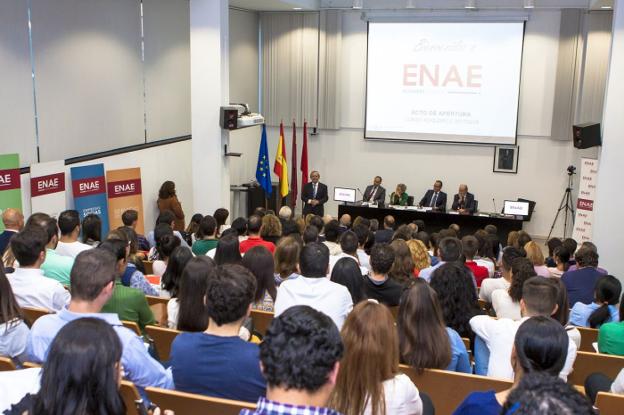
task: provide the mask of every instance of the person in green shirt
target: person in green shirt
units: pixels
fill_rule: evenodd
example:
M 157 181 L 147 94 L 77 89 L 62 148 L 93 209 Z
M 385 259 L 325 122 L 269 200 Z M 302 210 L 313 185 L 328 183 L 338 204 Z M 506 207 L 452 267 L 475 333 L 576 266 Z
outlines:
M 620 322 L 612 322 L 603 324 L 599 329 L 598 344 L 598 349 L 600 353 L 624 356 L 624 295 L 623 295 L 620 302 L 619 313 Z
M 395 192 L 390 195 L 390 204 L 393 205 L 407 206 L 409 197 L 406 191 L 406 185 L 402 183 L 397 185 Z
M 58 255 L 55 250 L 59 240 L 57 220 L 44 213 L 34 213 L 28 220 L 27 225 L 36 225 L 40 226 L 46 231 L 48 239 L 46 246 L 46 256 L 44 261 L 40 268 L 46 277 L 56 280 L 66 287 L 70 285 L 70 275 L 72 267 L 74 263 L 74 258 Z
M 213 216 L 208 215 L 203 217 L 199 225 L 198 238 L 192 245 L 192 253 L 197 256 L 204 255 L 210 250 L 216 248 L 218 241 L 216 237 L 217 223 Z
M 113 313 L 117 314 L 120 320 L 131 321 L 137 323 L 143 332 L 146 325 L 154 325 L 156 322 L 153 313 L 148 304 L 145 295 L 141 290 L 124 286 L 121 281 L 120 276 L 124 274 L 127 263 L 127 259 L 129 246 L 127 241 L 110 239 L 103 242 L 97 249 L 104 249 L 110 252 L 115 256 L 117 260 L 115 288 L 111 297 L 101 310 L 102 313 Z

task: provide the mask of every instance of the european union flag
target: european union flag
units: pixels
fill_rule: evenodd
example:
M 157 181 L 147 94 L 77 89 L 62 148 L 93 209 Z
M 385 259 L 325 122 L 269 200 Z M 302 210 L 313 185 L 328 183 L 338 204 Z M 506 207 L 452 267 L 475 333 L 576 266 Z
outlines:
M 270 170 L 270 166 L 268 148 L 266 132 L 266 127 L 264 124 L 262 128 L 262 133 L 256 172 L 256 179 L 260 185 L 264 190 L 266 195 L 270 196 L 272 192 L 272 186 Z

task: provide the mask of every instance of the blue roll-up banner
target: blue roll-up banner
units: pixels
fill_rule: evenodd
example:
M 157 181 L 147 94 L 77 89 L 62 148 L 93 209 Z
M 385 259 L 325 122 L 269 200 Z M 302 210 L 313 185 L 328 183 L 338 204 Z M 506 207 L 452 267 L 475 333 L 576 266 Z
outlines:
M 102 224 L 102 237 L 108 234 L 109 228 L 109 222 L 104 164 L 96 164 L 94 165 L 75 167 L 71 168 L 72 189 L 74 200 L 75 209 L 79 212 L 81 220 L 86 216 L 90 214 L 96 214 L 101 218 Z

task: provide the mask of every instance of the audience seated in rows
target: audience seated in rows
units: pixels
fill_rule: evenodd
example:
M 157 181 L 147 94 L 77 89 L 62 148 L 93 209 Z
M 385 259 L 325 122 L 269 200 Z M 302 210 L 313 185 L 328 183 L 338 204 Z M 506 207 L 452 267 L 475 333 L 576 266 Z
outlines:
M 4 231 L 0 235 L 0 256 L 3 255 L 9 244 L 11 237 L 22 230 L 24 226 L 24 217 L 22 213 L 18 210 L 13 208 L 6 208 L 2 213 L 2 220 L 4 227 Z
M 395 258 L 395 253 L 390 245 L 383 243 L 376 243 L 372 248 L 370 260 L 371 271 L 364 279 L 364 286 L 366 298 L 374 299 L 383 304 L 390 307 L 398 306 L 404 287 L 388 275 L 393 265 Z
M 445 325 L 441 307 L 436 293 L 423 279 L 417 279 L 411 287 L 403 293 L 399 309 L 397 321 L 400 343 L 400 349 L 401 361 L 420 371 L 424 369 L 442 369 L 472 374 L 472 370 L 465 345 L 457 332 L 451 328 Z
M 420 271 L 419 277 L 424 279 L 428 282 L 430 281 L 435 270 L 443 265 L 447 262 L 455 262 L 459 260 L 462 253 L 461 241 L 454 237 L 446 237 L 441 239 L 438 245 L 439 257 L 439 262 L 431 266 Z
M 56 313 L 40 317 L 32 326 L 28 347 L 28 353 L 30 360 L 36 363 L 43 363 L 47 359 L 50 346 L 58 332 L 69 322 L 86 317 L 98 318 L 110 324 L 118 335 L 123 349 L 121 359 L 125 377 L 139 387 L 153 386 L 171 389 L 173 385 L 171 373 L 150 356 L 140 337 L 123 326 L 117 314 L 102 312 L 104 305 L 108 303 L 116 289 L 115 284 L 119 261 L 106 247 L 84 251 L 78 255 L 71 273 L 71 301 L 68 307 L 62 309 Z M 101 340 L 97 336 L 89 339 L 96 344 Z
M 14 295 L 10 284 L 2 269 L 0 269 L 0 356 L 5 356 L 10 358 L 17 363 L 21 363 L 27 359 L 26 350 L 29 329 L 25 322 L 20 308 Z
M 344 344 L 344 356 L 341 361 L 335 388 L 330 400 L 330 406 L 345 415 L 373 414 L 414 415 L 422 415 L 422 402 L 417 388 L 408 376 L 399 371 L 399 341 L 392 314 L 386 306 L 369 300 L 359 303 L 348 316 L 342 329 L 341 333 Z
M 282 238 L 278 243 L 274 255 L 274 277 L 276 286 L 289 279 L 294 279 L 300 276 L 299 271 L 299 259 L 302 245 L 294 238 L 290 236 Z
M 201 332 L 187 332 L 179 334 L 172 343 L 170 360 L 176 389 L 185 392 L 202 394 L 215 397 L 253 402 L 266 394 L 266 383 L 260 371 L 258 345 L 241 340 L 238 335 L 244 320 L 250 315 L 251 307 L 256 289 L 255 277 L 245 268 L 239 265 L 225 265 L 217 267 L 208 279 L 205 295 L 205 309 L 208 319 L 207 328 Z
M 124 273 L 127 265 L 128 244 L 126 240 L 112 239 L 108 239 L 95 249 L 109 251 L 115 258 L 115 269 L 114 273 L 115 279 L 114 289 L 110 298 L 102 307 L 102 312 L 107 313 L 116 314 L 121 320 L 130 321 L 137 323 L 142 332 L 146 325 L 152 325 L 156 323 L 153 312 L 152 312 L 142 291 L 138 289 L 125 286 L 121 281 L 121 277 Z
M 563 274 L 561 278 L 567 288 L 571 307 L 578 302 L 586 304 L 592 303 L 594 296 L 594 288 L 599 277 L 603 275 L 596 268 L 598 264 L 598 253 L 594 250 L 588 247 L 581 246 L 575 255 L 575 259 L 578 269 L 571 271 L 569 270 Z
M 441 305 L 444 318 L 446 325 L 456 331 L 461 337 L 468 338 L 472 341 L 474 338 L 474 334 L 470 326 L 470 320 L 473 316 L 481 314 L 482 312 L 478 304 L 477 297 L 472 276 L 468 268 L 458 263 L 446 263 L 434 271 L 430 284 L 437 294 Z
M 274 260 L 273 256 L 269 250 L 262 246 L 256 246 L 247 251 L 242 261 L 242 265 L 246 267 L 254 276 L 256 280 L 256 290 L 254 294 L 252 305 L 252 309 L 264 311 L 273 312 L 277 289 L 275 284 L 274 271 Z
M 260 359 L 262 371 L 267 384 L 266 397 L 258 398 L 256 410 L 242 410 L 240 415 L 293 414 L 308 414 L 340 415 L 334 411 L 325 407 L 336 384 L 340 362 L 343 355 L 343 343 L 337 327 L 328 316 L 308 306 L 301 305 L 291 307 L 273 320 L 260 346 Z
M 253 247 L 258 246 L 262 246 L 269 250 L 273 254 L 275 250 L 275 245 L 271 242 L 266 241 L 260 236 L 260 232 L 262 227 L 262 223 L 263 219 L 257 215 L 252 215 L 249 219 L 247 225 L 247 232 L 248 238 L 240 243 L 240 253 L 243 254 Z
M 490 275 L 487 267 L 478 264 L 474 260 L 479 248 L 479 243 L 476 237 L 469 235 L 463 237 L 461 241 L 462 251 L 465 260 L 464 265 L 470 269 L 476 281 L 477 287 L 481 287 L 482 281 Z
M 533 277 L 524 282 L 520 303 L 522 319 L 517 321 L 505 318 L 495 319 L 488 316 L 475 316 L 470 321 L 470 325 L 475 333 L 485 344 L 489 353 L 487 375 L 503 379 L 514 379 L 514 372 L 510 360 L 512 349 L 513 340 L 520 325 L 531 317 L 542 316 L 549 317 L 557 311 L 557 286 L 547 279 L 542 277 Z M 561 377 L 565 380 L 571 371 L 576 356 L 577 348 L 573 341 L 569 341 L 566 362 L 560 373 Z M 484 367 L 485 363 L 477 361 L 487 355 L 475 352 L 475 360 L 477 365 Z
M 354 305 L 367 298 L 364 291 L 364 282 L 361 270 L 357 263 L 351 259 L 347 258 L 341 258 L 335 265 L 332 271 L 330 279 L 331 281 L 344 286 L 348 289 Z
M 618 279 L 610 275 L 606 275 L 599 278 L 596 282 L 594 293 L 594 301 L 589 304 L 578 302 L 573 305 L 570 316 L 570 323 L 577 326 L 598 328 L 603 324 L 613 321 L 617 323 L 620 319 L 619 311 L 616 305 L 619 303 L 622 290 L 622 285 Z
M 58 225 L 61 235 L 59 240 L 55 249 L 56 253 L 60 255 L 74 258 L 82 251 L 93 248 L 91 246 L 78 241 L 81 231 L 79 212 L 75 210 L 67 210 L 62 212 L 61 212 L 58 218 Z
M 502 278 L 488 278 L 483 281 L 479 293 L 479 298 L 488 303 L 492 303 L 492 293 L 498 289 L 508 290 L 511 284 L 512 272 L 512 263 L 515 258 L 523 257 L 524 256 L 521 251 L 513 247 L 506 247 L 503 251 L 500 263 L 500 267 L 502 274 Z
M 45 248 L 45 260 L 41 265 L 41 269 L 46 277 L 54 279 L 64 285 L 68 285 L 72 266 L 73 264 L 73 259 L 58 254 L 55 249 L 58 243 L 58 227 L 57 220 L 44 213 L 35 213 L 29 217 L 25 226 L 34 225 L 41 227 L 47 234 L 47 242 Z
M 542 373 L 556 378 L 563 368 L 566 361 L 569 340 L 564 328 L 557 322 L 549 317 L 537 316 L 525 320 L 518 328 L 514 338 L 510 356 L 510 363 L 513 370 L 514 387 L 497 393 L 493 391 L 474 392 L 467 396 L 454 413 L 454 415 L 500 415 L 502 408 L 508 397 L 524 376 L 536 373 Z
M 519 320 L 522 318 L 521 313 L 520 301 L 522 297 L 522 289 L 525 281 L 532 277 L 537 276 L 533 263 L 527 258 L 520 257 L 513 259 L 511 266 L 511 281 L 509 289 L 497 289 L 492 292 L 492 307 L 495 313 L 498 318 L 506 318 L 514 320 Z
M 20 307 L 29 307 L 42 308 L 53 312 L 61 310 L 69 303 L 70 295 L 60 282 L 55 279 L 46 277 L 41 267 L 48 258 L 48 253 L 53 250 L 46 247 L 49 242 L 49 235 L 43 227 L 36 224 L 29 224 L 22 231 L 11 238 L 11 251 L 20 265 L 12 273 L 7 276 L 16 299 Z M 54 235 L 52 239 L 55 241 L 56 221 L 48 217 L 45 223 L 47 228 L 52 228 Z M 67 259 L 73 263 L 71 259 Z
M 274 307 L 276 317 L 294 305 L 308 305 L 328 315 L 334 321 L 338 328 L 342 327 L 345 319 L 353 307 L 352 297 L 346 287 L 335 283 L 326 278 L 329 264 L 329 249 L 323 243 L 311 243 L 304 246 L 301 252 L 299 264 L 302 276 L 285 281 L 279 286 Z
M 624 295 L 620 300 L 619 314 L 620 318 L 619 322 L 613 321 L 602 325 L 599 330 L 598 341 L 598 349 L 600 353 L 603 353 L 624 356 L 624 319 Z
M 142 272 L 138 270 L 136 264 L 130 261 L 131 255 L 136 255 L 136 240 L 132 240 L 128 237 L 132 237 L 135 235 L 134 231 L 130 228 L 121 227 L 108 233 L 107 241 L 114 240 L 122 241 L 126 247 L 126 265 L 121 276 L 120 280 L 123 286 L 128 287 L 135 288 L 141 291 L 146 295 L 159 296 L 159 291 L 154 287 L 153 287 Z
M 195 242 L 192 245 L 192 251 L 194 255 L 205 255 L 209 250 L 216 249 L 218 241 L 217 236 L 217 223 L 213 216 L 207 215 L 202 218 L 199 224 Z

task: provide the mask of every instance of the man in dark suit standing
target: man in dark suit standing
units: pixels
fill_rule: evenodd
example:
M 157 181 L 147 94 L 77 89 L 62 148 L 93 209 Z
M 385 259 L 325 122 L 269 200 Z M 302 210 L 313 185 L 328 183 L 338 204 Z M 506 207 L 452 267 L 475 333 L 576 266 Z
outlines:
M 462 183 L 459 187 L 458 194 L 455 194 L 452 205 L 452 210 L 457 211 L 464 214 L 473 214 L 475 210 L 475 202 L 474 195 L 468 192 L 468 186 Z
M 12 236 L 21 231 L 24 225 L 24 218 L 22 214 L 19 210 L 12 208 L 7 208 L 2 214 L 2 220 L 5 229 L 3 233 L 0 234 L 0 256 L 3 255 L 7 247 Z
M 312 171 L 310 175 L 310 181 L 302 188 L 301 199 L 304 203 L 303 210 L 303 215 L 306 215 L 310 213 L 320 216 L 324 216 L 324 205 L 328 200 L 328 193 L 327 186 L 319 182 L 320 174 L 318 171 Z
M 370 202 L 379 204 L 383 204 L 385 201 L 386 192 L 385 188 L 381 186 L 382 180 L 381 176 L 376 176 L 372 185 L 367 186 L 364 193 L 363 198 L 363 202 Z
M 443 184 L 441 180 L 436 180 L 433 186 L 433 189 L 429 189 L 419 203 L 419 206 L 424 207 L 431 207 L 433 211 L 445 212 L 446 210 L 447 194 L 441 191 Z

